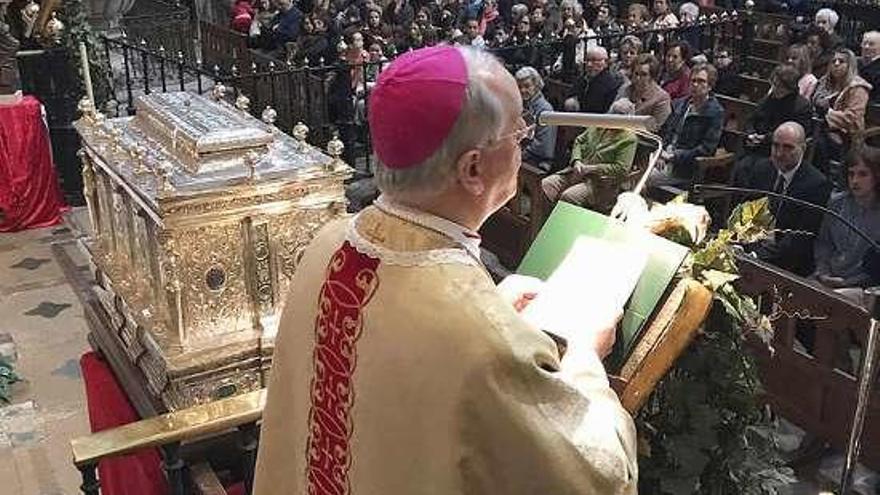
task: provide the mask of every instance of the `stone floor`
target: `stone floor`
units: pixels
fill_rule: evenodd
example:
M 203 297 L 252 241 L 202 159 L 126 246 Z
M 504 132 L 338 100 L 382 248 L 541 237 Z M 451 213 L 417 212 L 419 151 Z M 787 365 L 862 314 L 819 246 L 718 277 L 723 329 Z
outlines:
M 66 226 L 15 233 L 0 233 L 0 335 L 9 335 L 12 345 L 4 345 L 3 354 L 17 354 L 15 369 L 25 380 L 13 386 L 12 405 L 0 408 L 0 491 L 5 495 L 56 495 L 77 493 L 81 478 L 72 464 L 69 439 L 89 432 L 84 393 L 78 361 L 80 356 L 88 347 L 86 339 L 87 328 L 80 306 L 52 252 L 53 244 L 65 248 L 72 248 L 72 234 Z M 75 249 L 67 249 L 78 263 L 84 262 Z

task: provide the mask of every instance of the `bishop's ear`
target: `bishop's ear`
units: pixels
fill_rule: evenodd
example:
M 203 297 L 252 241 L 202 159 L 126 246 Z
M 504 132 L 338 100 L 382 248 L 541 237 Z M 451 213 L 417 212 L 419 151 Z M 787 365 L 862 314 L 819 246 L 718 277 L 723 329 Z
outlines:
M 456 164 L 456 179 L 464 189 L 474 196 L 481 196 L 485 190 L 485 172 L 482 152 L 478 149 L 474 149 L 461 154 Z

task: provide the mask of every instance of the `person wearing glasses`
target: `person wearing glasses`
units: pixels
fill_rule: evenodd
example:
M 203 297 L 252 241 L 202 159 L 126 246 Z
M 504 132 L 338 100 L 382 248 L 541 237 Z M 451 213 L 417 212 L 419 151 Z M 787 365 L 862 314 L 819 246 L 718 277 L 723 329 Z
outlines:
M 622 77 L 618 74 L 612 72 L 609 66 L 608 53 L 605 48 L 597 46 L 591 46 L 586 49 L 584 77 L 579 78 L 572 87 L 572 94 L 565 102 L 566 110 L 593 113 L 606 113 L 615 99 L 618 90 L 622 83 Z
M 671 112 L 671 100 L 669 95 L 661 88 L 657 82 L 660 70 L 660 62 L 651 54 L 646 53 L 638 56 L 633 64 L 629 82 L 622 85 L 617 95 L 617 99 L 627 99 L 635 105 L 634 111 L 635 115 L 652 117 L 647 126 L 649 132 L 657 132 L 665 122 Z
M 481 263 L 479 230 L 486 219 L 514 197 L 521 160 L 520 142 L 532 131 L 522 117 L 522 100 L 515 79 L 491 53 L 469 47 L 436 46 L 404 53 L 382 71 L 368 101 L 371 139 L 377 159 L 375 179 L 382 196 L 355 216 L 329 222 L 304 251 L 289 289 L 289 300 L 279 325 L 262 424 L 254 487 L 255 495 L 300 493 L 413 494 L 417 493 L 532 494 L 637 494 L 636 436 L 632 420 L 609 385 L 601 360 L 612 348 L 616 321 L 584 324 L 582 312 L 572 312 L 570 324 L 583 329 L 582 337 L 570 340 L 564 355 L 551 338 L 517 314 L 525 299 L 514 293 L 507 299 Z
M 723 46 L 718 46 L 714 52 L 712 62 L 718 72 L 718 78 L 714 89 L 715 93 L 730 96 L 739 97 L 741 93 L 742 87 L 741 81 L 739 76 L 740 70 L 738 65 L 733 58 L 729 49 Z
M 673 101 L 671 115 L 666 121 L 660 133 L 666 146 L 661 155 L 661 159 L 649 179 L 649 185 L 656 187 L 667 185 L 679 187 L 688 187 L 693 180 L 696 169 L 696 158 L 714 156 L 720 141 L 724 119 L 724 109 L 711 92 L 717 77 L 717 71 L 710 63 L 694 67 L 690 74 L 690 96 L 686 96 Z
M 826 74 L 820 78 L 811 100 L 817 116 L 822 120 L 816 142 L 816 165 L 831 178 L 840 189 L 845 189 L 844 179 L 839 164 L 840 157 L 845 156 L 849 148 L 852 138 L 864 130 L 865 116 L 871 85 L 858 75 L 858 64 L 856 56 L 850 49 L 839 48 L 832 53 Z

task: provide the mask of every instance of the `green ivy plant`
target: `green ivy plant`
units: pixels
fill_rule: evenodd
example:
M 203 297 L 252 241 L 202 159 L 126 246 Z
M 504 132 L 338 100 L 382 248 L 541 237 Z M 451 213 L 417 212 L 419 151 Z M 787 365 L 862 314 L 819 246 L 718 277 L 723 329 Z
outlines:
M 695 245 L 686 229 L 672 228 L 665 236 L 690 247 L 692 251 L 683 268 L 683 276 L 692 277 L 713 291 L 715 302 L 700 334 L 660 383 L 636 419 L 640 437 L 640 494 L 775 494 L 781 486 L 794 481 L 792 470 L 786 466 L 779 454 L 761 398 L 762 386 L 755 363 L 746 346 L 748 333 L 759 335 L 769 346 L 773 329 L 752 299 L 739 293 L 732 284 L 738 277 L 733 248 L 734 244 L 758 241 L 772 230 L 774 222 L 766 198 L 741 204 L 730 217 L 727 228 L 720 230 L 715 236 Z
M 0 404 L 5 405 L 11 403 L 11 386 L 21 380 L 15 371 L 12 363 L 0 356 Z

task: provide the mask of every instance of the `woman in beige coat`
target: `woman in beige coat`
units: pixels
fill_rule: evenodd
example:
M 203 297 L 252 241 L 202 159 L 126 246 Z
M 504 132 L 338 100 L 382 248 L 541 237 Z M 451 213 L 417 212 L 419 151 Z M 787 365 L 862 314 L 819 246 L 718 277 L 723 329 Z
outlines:
M 837 157 L 845 155 L 853 138 L 863 132 L 865 125 L 865 114 L 871 88 L 870 84 L 858 75 L 857 58 L 851 50 L 844 48 L 839 48 L 834 51 L 826 73 L 819 81 L 813 96 L 812 101 L 817 117 L 822 118 L 822 125 L 818 127 L 818 134 L 816 138 L 816 165 L 833 179 L 837 185 L 841 185 L 838 167 L 829 162 Z

